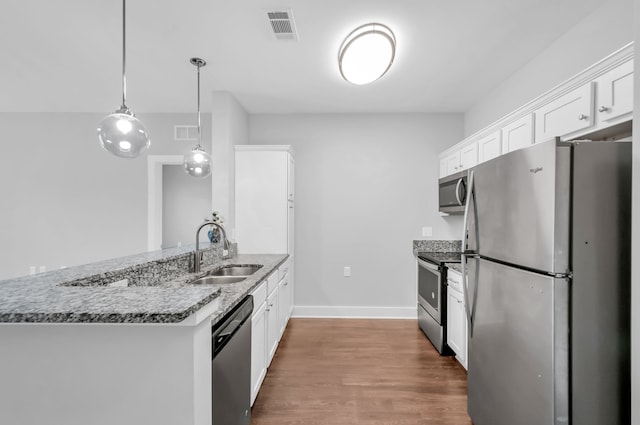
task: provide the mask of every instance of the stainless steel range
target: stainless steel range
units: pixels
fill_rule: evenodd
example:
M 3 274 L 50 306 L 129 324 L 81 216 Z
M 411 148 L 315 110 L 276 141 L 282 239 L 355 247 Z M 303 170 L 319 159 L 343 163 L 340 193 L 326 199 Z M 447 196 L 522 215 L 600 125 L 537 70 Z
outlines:
M 441 355 L 449 355 L 454 354 L 446 343 L 446 309 L 447 287 L 446 270 L 445 263 L 459 263 L 461 259 L 461 252 L 418 252 L 417 257 L 418 300 L 417 305 L 419 326 Z

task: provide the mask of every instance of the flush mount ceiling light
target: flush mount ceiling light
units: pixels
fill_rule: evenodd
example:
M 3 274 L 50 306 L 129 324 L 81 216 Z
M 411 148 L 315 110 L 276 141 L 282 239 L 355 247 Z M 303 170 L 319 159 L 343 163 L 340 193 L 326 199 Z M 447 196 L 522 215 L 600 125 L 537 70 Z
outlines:
M 194 177 L 207 177 L 211 172 L 211 164 L 212 160 L 210 155 L 201 147 L 201 127 L 200 104 L 200 68 L 206 65 L 206 61 L 200 58 L 191 58 L 189 62 L 197 67 L 197 93 L 198 143 L 184 158 L 184 168 L 186 173 Z
M 97 134 L 101 145 L 104 149 L 118 157 L 127 158 L 134 158 L 147 149 L 150 145 L 150 137 L 149 133 L 141 121 L 137 119 L 126 105 L 126 75 L 125 70 L 126 60 L 126 39 L 125 22 L 126 0 L 123 0 L 122 5 L 123 10 L 122 19 L 122 49 L 123 53 L 122 64 L 122 105 L 118 110 L 104 118 L 99 124 L 97 128 Z
M 358 27 L 345 38 L 339 50 L 338 61 L 341 75 L 347 81 L 357 85 L 364 85 L 377 80 L 387 72 L 393 62 L 395 55 L 396 40 L 394 34 L 387 26 L 377 23 L 370 23 Z

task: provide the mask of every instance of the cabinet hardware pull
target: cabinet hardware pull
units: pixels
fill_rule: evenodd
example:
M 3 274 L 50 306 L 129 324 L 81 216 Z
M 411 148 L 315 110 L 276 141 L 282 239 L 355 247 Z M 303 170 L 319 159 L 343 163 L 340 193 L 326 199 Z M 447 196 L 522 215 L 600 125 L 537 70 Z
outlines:
M 609 108 L 605 106 L 600 106 L 598 110 L 600 112 L 605 112 L 609 110 Z
M 580 114 L 578 117 L 579 120 L 586 120 L 588 118 L 587 115 L 583 114 Z

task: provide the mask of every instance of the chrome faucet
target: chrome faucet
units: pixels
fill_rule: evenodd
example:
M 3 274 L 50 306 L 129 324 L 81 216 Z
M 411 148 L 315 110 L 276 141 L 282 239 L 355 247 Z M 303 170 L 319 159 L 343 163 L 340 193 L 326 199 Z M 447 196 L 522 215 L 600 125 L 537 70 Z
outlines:
M 224 228 L 219 224 L 212 221 L 204 221 L 198 228 L 196 232 L 196 250 L 194 254 L 194 260 L 193 273 L 199 273 L 201 269 L 201 265 L 203 261 L 202 254 L 199 248 L 199 235 L 202 228 L 208 225 L 212 225 L 217 227 L 221 231 L 222 235 L 223 245 L 223 258 L 226 254 L 224 253 L 225 249 L 228 253 L 230 250 L 230 246 Z

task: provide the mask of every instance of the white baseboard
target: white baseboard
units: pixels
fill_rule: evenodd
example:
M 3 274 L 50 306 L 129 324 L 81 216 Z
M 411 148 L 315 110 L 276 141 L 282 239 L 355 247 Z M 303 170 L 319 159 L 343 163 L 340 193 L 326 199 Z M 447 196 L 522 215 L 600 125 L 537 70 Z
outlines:
M 417 307 L 377 307 L 355 306 L 294 306 L 293 310 L 292 317 L 305 318 L 369 318 L 392 319 L 417 319 Z

